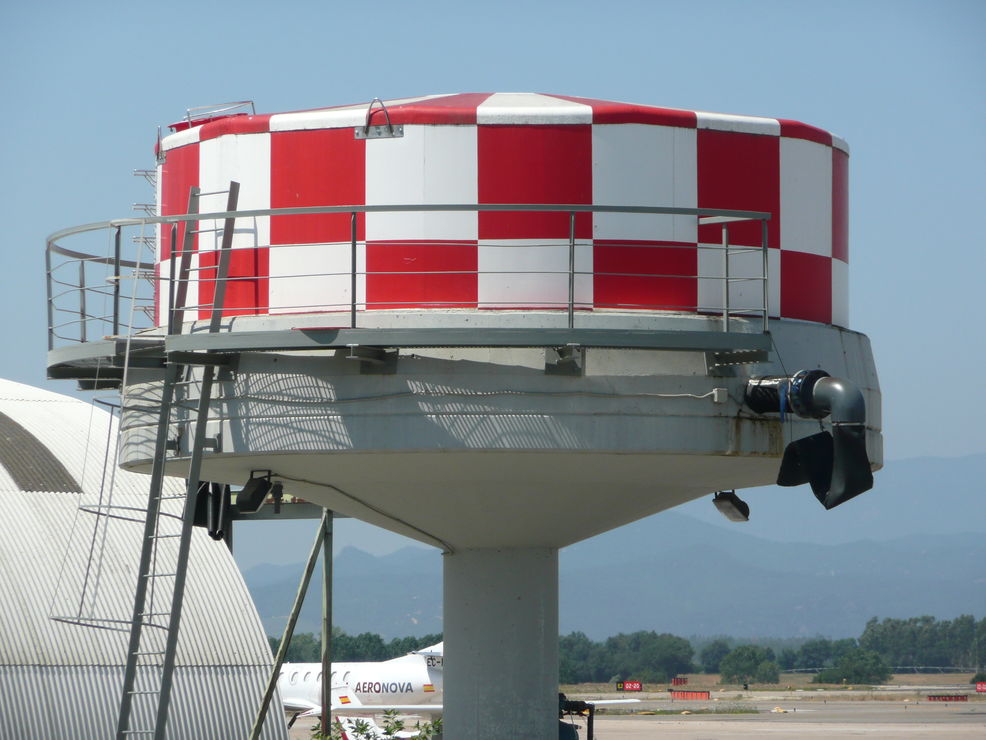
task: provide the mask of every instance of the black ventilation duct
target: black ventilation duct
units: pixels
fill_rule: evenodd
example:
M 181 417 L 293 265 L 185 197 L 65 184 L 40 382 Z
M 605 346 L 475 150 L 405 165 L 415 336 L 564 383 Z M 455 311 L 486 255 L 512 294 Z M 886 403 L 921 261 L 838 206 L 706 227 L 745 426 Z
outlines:
M 777 485 L 794 486 L 809 483 L 814 494 L 826 509 L 831 509 L 872 488 L 873 476 L 865 445 L 865 404 L 862 394 L 856 386 L 847 380 L 832 377 L 822 370 L 800 371 L 792 376 L 773 376 L 750 379 L 746 391 L 745 404 L 756 413 L 792 413 L 800 417 L 820 419 L 831 416 L 832 432 L 825 431 L 791 442 L 786 448 L 778 474 Z
M 206 482 L 200 482 L 196 499 L 196 512 L 194 522 L 195 526 L 205 527 L 210 538 L 218 541 L 227 539 L 228 535 L 227 531 L 230 505 L 230 491 L 229 486 L 221 483 Z

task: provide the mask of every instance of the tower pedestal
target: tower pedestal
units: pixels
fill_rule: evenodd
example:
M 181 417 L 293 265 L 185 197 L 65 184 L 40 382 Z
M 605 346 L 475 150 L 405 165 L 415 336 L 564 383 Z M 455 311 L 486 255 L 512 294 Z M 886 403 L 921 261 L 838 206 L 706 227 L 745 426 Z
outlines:
M 557 736 L 558 646 L 558 550 L 553 548 L 465 549 L 444 556 L 444 635 L 446 656 L 444 667 L 444 736 L 461 740 L 541 740 Z

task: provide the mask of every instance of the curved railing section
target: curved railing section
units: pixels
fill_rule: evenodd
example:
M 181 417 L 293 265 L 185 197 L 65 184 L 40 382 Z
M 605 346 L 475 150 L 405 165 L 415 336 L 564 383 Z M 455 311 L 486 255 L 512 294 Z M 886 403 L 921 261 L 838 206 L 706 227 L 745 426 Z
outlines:
M 228 316 L 279 314 L 333 314 L 336 325 L 355 328 L 362 313 L 392 309 L 485 309 L 565 312 L 571 329 L 589 311 L 662 312 L 720 317 L 719 329 L 729 332 L 731 318 L 759 319 L 765 332 L 768 320 L 768 213 L 704 208 L 521 204 L 431 204 L 304 207 L 231 211 L 122 219 L 65 228 L 47 238 L 46 266 L 49 348 L 140 335 L 181 333 L 184 323 Z M 551 220 L 558 232 L 524 241 L 520 252 L 516 240 L 483 240 L 484 265 L 459 256 L 478 249 L 475 241 L 415 239 L 366 241 L 360 233 L 369 214 L 421 215 L 459 212 L 501 212 Z M 719 226 L 717 243 L 680 243 L 643 239 L 592 240 L 584 235 L 588 214 L 613 214 L 610 218 L 685 217 L 693 228 Z M 272 244 L 260 237 L 276 219 L 331 215 L 350 221 L 349 240 L 298 244 Z M 744 222 L 760 223 L 760 245 L 734 245 L 729 242 L 729 227 Z M 463 295 L 462 283 L 513 286 L 484 295 Z M 267 228 L 257 228 L 262 219 L 269 219 Z

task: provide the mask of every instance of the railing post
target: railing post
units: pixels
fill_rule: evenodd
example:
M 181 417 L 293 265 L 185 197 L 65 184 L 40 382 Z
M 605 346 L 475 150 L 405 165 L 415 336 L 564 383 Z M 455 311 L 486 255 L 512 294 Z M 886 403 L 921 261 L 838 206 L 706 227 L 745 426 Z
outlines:
M 51 243 L 49 242 L 45 252 L 47 303 L 48 335 L 48 350 L 51 351 L 54 347 L 54 337 L 52 297 L 52 279 L 51 256 Z
M 112 333 L 114 337 L 119 335 L 120 301 L 120 292 L 121 273 L 120 269 L 121 251 L 121 226 L 115 227 L 114 246 L 114 261 L 113 265 L 114 271 L 113 306 L 113 322 Z
M 175 334 L 176 316 L 175 298 L 176 296 L 176 267 L 175 252 L 177 236 L 177 223 L 173 223 L 171 227 L 169 261 L 168 303 L 167 310 L 167 331 L 169 335 Z M 186 222 L 186 230 L 190 222 Z
M 568 297 L 568 328 L 574 328 L 574 307 L 575 263 L 575 229 L 576 213 L 572 210 L 569 214 L 569 252 Z
M 84 258 L 79 261 L 79 294 L 80 316 L 80 339 L 83 344 L 87 341 L 87 317 L 86 294 L 86 283 L 85 274 L 86 262 Z
M 769 296 L 769 281 L 768 224 L 766 219 L 761 219 L 761 246 L 763 266 L 762 265 L 763 303 L 763 320 L 762 329 L 765 334 L 768 330 Z
M 723 310 L 723 331 L 728 332 L 729 328 L 730 279 L 729 256 L 728 251 L 729 247 L 728 236 L 728 225 L 724 223 L 722 227 L 722 241 L 724 260 Z
M 356 328 L 357 276 L 357 212 L 351 212 L 351 307 L 350 328 Z

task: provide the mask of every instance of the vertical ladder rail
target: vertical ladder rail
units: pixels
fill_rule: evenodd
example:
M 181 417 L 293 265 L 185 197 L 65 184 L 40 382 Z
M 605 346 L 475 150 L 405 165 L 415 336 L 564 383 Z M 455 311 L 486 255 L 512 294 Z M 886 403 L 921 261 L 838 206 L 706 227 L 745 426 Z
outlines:
M 182 611 L 184 591 L 201 474 L 201 465 L 215 370 L 213 365 L 205 364 L 203 370 L 195 428 L 193 436 L 179 546 L 160 687 L 154 733 L 155 740 L 163 740 L 166 731 Z M 235 216 L 229 216 L 225 220 L 215 287 L 209 333 L 216 333 L 220 326 L 225 300 L 225 290 L 229 267 L 229 258 L 235 226 Z M 227 211 L 234 212 L 238 203 L 239 183 L 231 180 L 228 192 Z
M 183 368 L 177 364 L 168 364 L 162 390 L 161 401 L 152 467 L 151 480 L 134 601 L 124 680 L 116 736 L 117 740 L 126 740 L 129 730 L 147 593 L 152 556 L 155 548 L 155 533 L 159 517 L 161 497 L 163 491 L 164 463 L 167 447 L 171 410 L 175 385 L 181 376 Z
M 190 467 L 188 475 L 180 542 L 175 571 L 175 577 L 160 688 L 155 727 L 155 740 L 163 740 L 166 730 L 177 648 L 188 562 L 198 494 L 202 456 L 215 368 L 208 364 L 204 367 L 200 393 L 198 411 L 192 445 Z
M 214 334 L 219 330 L 225 302 L 225 296 L 229 270 L 230 253 L 235 225 L 235 218 L 227 217 L 224 221 L 223 234 L 213 296 L 213 305 L 209 331 Z M 227 212 L 235 211 L 238 203 L 239 183 L 231 180 L 228 193 L 227 206 Z
M 213 364 L 204 363 L 195 428 L 192 441 L 179 545 L 174 572 L 170 574 L 174 579 L 166 636 L 165 650 L 152 654 L 164 654 L 157 690 L 135 691 L 139 656 L 149 654 L 140 650 L 149 580 L 159 575 L 151 573 L 157 540 L 166 535 L 156 534 L 161 515 L 160 504 L 163 497 L 164 463 L 168 445 L 168 434 L 176 387 L 181 381 L 186 365 L 176 361 L 168 363 L 162 390 L 162 397 L 152 469 L 151 491 L 147 509 L 124 681 L 116 738 L 123 740 L 135 735 L 152 736 L 157 740 L 165 738 L 176 659 L 183 600 L 201 470 L 201 464 L 215 372 Z M 217 332 L 223 309 L 230 250 L 236 217 L 226 218 L 217 279 L 221 279 L 214 293 L 210 331 Z M 185 299 L 191 258 L 192 230 L 186 226 L 177 294 L 169 316 L 169 330 L 179 331 L 185 308 Z M 153 728 L 129 729 L 136 694 L 158 696 Z M 227 210 L 236 211 L 239 184 L 231 181 Z M 189 213 L 198 213 L 199 188 L 191 188 L 189 196 Z
M 171 307 L 171 313 L 169 317 L 169 333 L 181 333 L 187 299 L 188 284 L 195 234 L 193 227 L 198 221 L 184 221 L 184 229 L 174 303 Z M 200 188 L 192 186 L 189 191 L 188 214 L 199 214 L 199 208 Z M 171 248 L 172 253 L 170 262 L 174 265 L 174 256 L 175 242 L 172 236 Z

